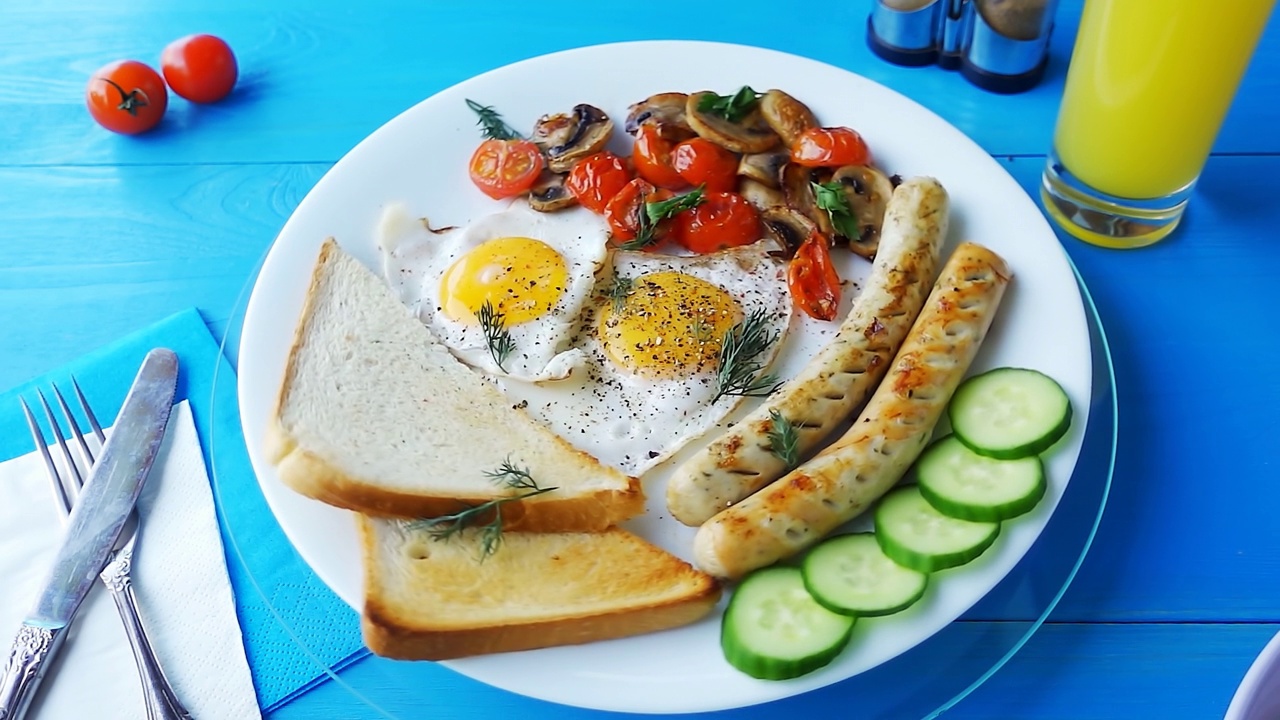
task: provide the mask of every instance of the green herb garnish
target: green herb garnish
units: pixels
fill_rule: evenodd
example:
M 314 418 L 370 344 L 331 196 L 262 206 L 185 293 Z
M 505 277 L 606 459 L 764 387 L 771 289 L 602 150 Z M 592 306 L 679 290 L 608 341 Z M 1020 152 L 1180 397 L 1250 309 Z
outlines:
M 516 467 L 509 459 L 504 461 L 498 470 L 484 472 L 485 476 L 513 490 L 520 491 L 513 495 L 495 499 L 475 505 L 468 505 L 461 511 L 448 515 L 414 521 L 411 526 L 423 529 L 434 539 L 447 540 L 466 528 L 475 526 L 483 518 L 489 515 L 489 520 L 479 527 L 481 534 L 481 561 L 494 553 L 501 543 L 503 530 L 502 506 L 508 503 L 528 498 L 555 490 L 557 487 L 541 487 L 525 468 Z
M 844 193 L 842 184 L 836 180 L 826 183 L 811 183 L 816 203 L 819 209 L 826 211 L 837 234 L 855 240 L 861 237 L 861 229 Z
M 771 452 L 783 462 L 788 470 L 794 468 L 798 461 L 798 435 L 796 431 L 796 425 L 784 417 L 777 409 L 770 411 L 771 423 L 771 428 L 768 434 Z
M 663 220 L 673 217 L 681 212 L 695 208 L 705 202 L 705 186 L 700 186 L 689 192 L 662 201 L 646 202 L 638 213 L 636 234 L 634 238 L 620 245 L 620 249 L 630 251 L 641 250 L 657 242 L 656 232 L 658 224 Z
M 509 140 L 522 139 L 523 136 L 508 125 L 497 111 L 491 106 L 482 105 L 470 99 L 466 99 L 466 105 L 478 115 L 477 125 L 481 128 L 483 136 L 487 139 Z
M 764 310 L 755 310 L 749 316 L 726 331 L 720 350 L 714 402 L 727 395 L 746 396 L 768 396 L 782 384 L 775 374 L 762 374 L 764 367 L 758 358 L 780 338 L 780 331 L 769 332 L 768 315 Z
M 505 325 L 505 313 L 496 312 L 491 302 L 486 300 L 479 311 L 475 313 L 480 324 L 490 353 L 501 371 L 505 371 L 504 362 L 515 348 L 515 343 Z
M 633 287 L 633 279 L 615 275 L 613 278 L 612 284 L 607 291 L 607 295 L 611 301 L 612 307 L 614 313 L 620 313 L 625 306 L 626 298 L 632 293 Z
M 702 112 L 718 115 L 731 122 L 738 122 L 754 109 L 761 95 L 748 86 L 744 86 L 731 96 L 724 96 L 713 93 L 707 93 L 700 98 L 697 109 Z
M 690 325 L 690 329 L 691 333 L 697 341 L 705 343 L 713 339 L 713 331 L 711 326 L 707 324 L 703 318 L 699 317 L 694 319 Z

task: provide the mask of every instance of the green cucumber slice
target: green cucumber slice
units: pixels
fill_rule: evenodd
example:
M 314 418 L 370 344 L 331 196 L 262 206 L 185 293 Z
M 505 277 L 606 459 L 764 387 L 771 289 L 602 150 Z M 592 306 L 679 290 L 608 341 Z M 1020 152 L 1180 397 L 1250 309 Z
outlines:
M 1037 371 L 1019 368 L 1000 368 L 966 379 L 956 390 L 948 408 L 949 417 L 955 436 L 977 454 L 1003 459 L 1014 459 L 1035 455 L 1049 448 L 1066 433 L 1071 421 L 1072 409 L 1066 393 L 1056 381 Z
M 754 572 L 745 579 L 734 593 L 722 621 L 721 644 L 725 657 L 731 665 L 750 676 L 761 679 L 776 680 L 795 678 L 827 665 L 845 648 L 851 634 L 854 618 L 833 612 L 818 604 L 805 588 L 800 568 L 775 566 Z
M 916 470 L 920 493 L 940 513 L 963 520 L 996 522 L 1019 516 L 1031 510 L 1044 496 L 1047 485 L 1041 460 L 1037 455 L 1011 460 L 1003 460 L 982 456 L 972 451 L 955 436 L 951 434 L 932 444 L 917 461 Z
M 876 509 L 874 515 L 875 536 L 886 555 L 903 566 L 926 573 L 962 565 L 981 555 L 994 541 L 999 531 L 999 524 L 991 522 L 975 522 L 953 518 L 942 514 L 927 502 L 916 484 L 899 488 L 886 495 Z
M 836 536 L 823 541 L 806 556 L 802 565 L 803 584 L 818 603 L 835 612 L 858 616 L 880 616 L 899 612 L 916 602 L 925 593 L 928 575 L 897 564 L 885 554 L 871 532 Z

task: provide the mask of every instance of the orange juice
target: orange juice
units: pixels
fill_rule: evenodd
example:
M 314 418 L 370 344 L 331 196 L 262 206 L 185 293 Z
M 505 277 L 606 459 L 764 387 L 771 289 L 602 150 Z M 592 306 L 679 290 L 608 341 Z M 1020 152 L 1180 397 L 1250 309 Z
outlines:
M 1061 163 L 1082 182 L 1099 191 L 1122 198 L 1147 199 L 1169 196 L 1194 182 L 1202 168 L 1275 0 L 1086 0 L 1053 142 Z

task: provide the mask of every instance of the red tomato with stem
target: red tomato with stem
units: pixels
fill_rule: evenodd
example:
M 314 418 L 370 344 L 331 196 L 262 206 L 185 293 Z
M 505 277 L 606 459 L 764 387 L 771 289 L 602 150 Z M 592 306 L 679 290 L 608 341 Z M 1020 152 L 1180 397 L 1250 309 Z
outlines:
M 670 191 L 656 187 L 642 178 L 635 178 L 613 197 L 606 206 L 605 218 L 609 225 L 614 243 L 619 245 L 635 241 L 642 225 L 641 214 L 647 212 L 647 204 L 651 202 L 660 202 L 674 196 Z M 662 220 L 653 227 L 649 241 L 642 244 L 639 249 L 650 249 L 660 244 L 669 231 L 670 220 Z
M 535 144 L 525 140 L 503 140 L 491 139 L 483 142 L 473 154 L 469 164 L 469 173 L 474 184 L 489 197 L 499 199 L 517 196 L 527 191 L 537 179 L 543 168 L 543 156 Z
M 744 197 L 736 193 L 707 191 L 703 203 L 692 209 L 679 213 L 675 218 L 673 237 L 678 244 L 695 253 L 704 254 L 752 243 L 760 238 L 760 221 L 758 211 Z
M 810 316 L 817 319 L 830 321 L 835 318 L 841 294 L 840 280 L 832 264 L 827 238 L 820 232 L 815 232 L 803 241 L 788 266 L 788 286 L 794 303 Z
M 94 73 L 86 88 L 86 104 L 91 115 L 98 124 L 111 131 L 123 134 L 137 134 L 151 129 L 159 123 L 167 107 L 167 92 L 164 82 L 156 71 L 141 62 L 123 59 L 104 66 Z
M 739 161 L 736 154 L 704 138 L 695 138 L 679 143 L 674 149 L 671 156 L 672 166 L 676 173 L 692 186 L 704 185 L 708 191 L 727 192 L 734 190 L 737 183 L 737 172 Z
M 836 167 L 850 165 L 864 165 L 869 163 L 871 158 L 868 147 L 859 133 L 851 128 L 843 127 L 824 128 L 818 127 L 804 131 L 789 148 L 792 161 L 804 166 Z
M 633 152 L 633 162 L 637 175 L 656 186 L 672 190 L 685 188 L 689 184 L 677 173 L 672 164 L 673 146 L 671 142 L 661 137 L 653 125 L 642 125 L 637 134 Z
M 225 98 L 232 90 L 238 78 L 238 67 L 236 59 L 229 45 L 220 38 L 205 34 L 195 34 L 178 39 L 166 46 L 161 57 L 162 70 L 165 80 L 177 95 L 196 103 L 213 103 Z
M 608 151 L 595 154 L 583 159 L 574 165 L 566 180 L 566 186 L 582 206 L 596 213 L 604 213 L 608 202 L 632 180 L 632 174 L 624 159 Z

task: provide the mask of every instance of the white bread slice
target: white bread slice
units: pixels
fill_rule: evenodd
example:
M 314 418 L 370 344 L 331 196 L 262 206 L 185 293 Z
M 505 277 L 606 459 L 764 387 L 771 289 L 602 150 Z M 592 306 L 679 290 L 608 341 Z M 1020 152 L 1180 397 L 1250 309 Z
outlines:
M 387 285 L 330 239 L 321 248 L 266 441 L 266 451 L 283 482 L 299 493 L 339 507 L 385 516 L 426 517 L 455 513 L 464 506 L 512 494 L 487 474 L 508 461 L 527 471 L 540 486 L 558 489 L 502 507 L 506 528 L 540 532 L 599 531 L 643 512 L 644 498 L 639 482 L 573 447 L 518 408 L 492 384 L 459 362 L 393 293 Z
M 497 551 L 481 561 L 477 529 L 446 539 L 434 539 L 410 522 L 358 516 L 364 556 L 365 602 L 362 625 L 365 644 L 377 655 L 400 659 L 437 660 L 475 655 L 590 642 L 663 630 L 692 623 L 710 612 L 721 595 L 717 581 L 678 558 L 617 527 L 602 533 L 504 533 Z

